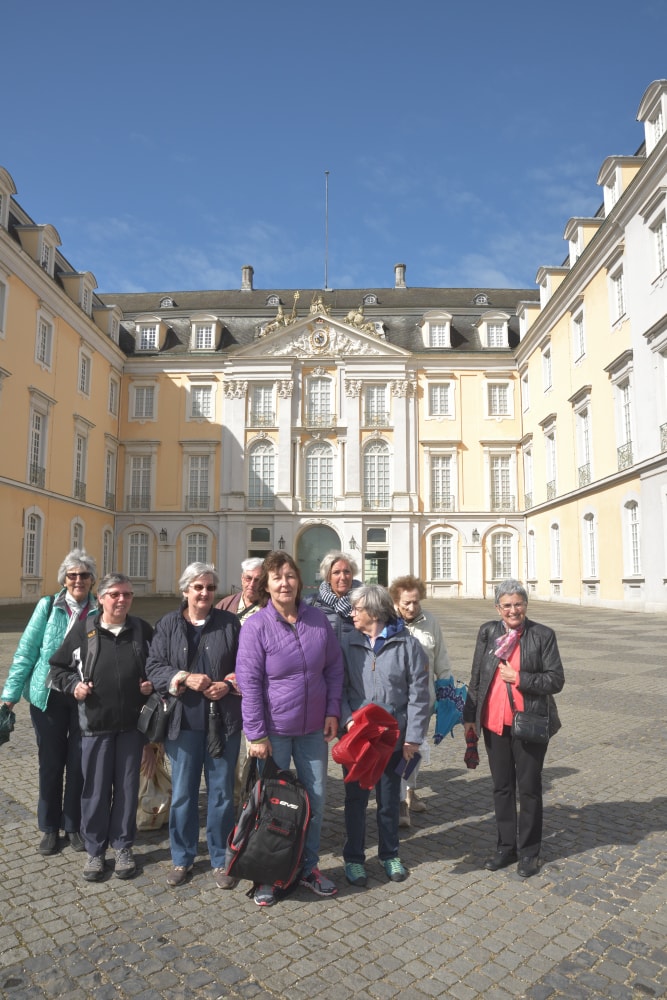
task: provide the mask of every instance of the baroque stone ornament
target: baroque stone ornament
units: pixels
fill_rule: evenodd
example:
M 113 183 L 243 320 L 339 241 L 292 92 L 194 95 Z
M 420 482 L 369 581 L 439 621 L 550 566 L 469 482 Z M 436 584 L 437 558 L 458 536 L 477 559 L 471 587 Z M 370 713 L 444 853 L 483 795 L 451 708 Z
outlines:
M 398 379 L 391 382 L 391 391 L 393 396 L 398 397 L 410 397 L 416 395 L 417 385 L 416 381 L 413 379 Z
M 286 343 L 282 341 L 266 350 L 267 356 L 306 356 L 310 357 L 324 354 L 329 355 L 363 355 L 378 356 L 381 351 L 365 340 L 357 339 L 338 329 L 332 325 L 328 325 L 319 319 L 308 325 L 299 336 Z
M 231 380 L 224 383 L 224 393 L 226 398 L 243 398 L 247 395 L 248 382 L 244 380 Z
M 293 380 L 278 380 L 276 383 L 277 393 L 282 398 L 290 398 L 293 394 L 293 387 L 294 385 Z
M 345 379 L 345 392 L 346 396 L 352 398 L 360 396 L 362 385 L 362 380 L 358 379 Z

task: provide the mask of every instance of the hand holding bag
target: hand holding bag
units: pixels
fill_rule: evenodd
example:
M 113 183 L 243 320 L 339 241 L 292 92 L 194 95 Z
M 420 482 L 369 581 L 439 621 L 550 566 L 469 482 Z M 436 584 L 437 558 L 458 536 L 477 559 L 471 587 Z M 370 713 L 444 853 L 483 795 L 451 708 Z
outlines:
M 547 716 L 532 712 L 517 711 L 513 697 L 511 685 L 506 681 L 510 705 L 513 713 L 512 730 L 512 736 L 524 742 L 546 745 L 549 741 L 549 707 L 547 699 Z
M 176 703 L 176 697 L 164 698 L 154 690 L 148 697 L 141 710 L 137 724 L 137 729 L 145 735 L 149 742 L 162 743 L 167 735 L 171 714 Z

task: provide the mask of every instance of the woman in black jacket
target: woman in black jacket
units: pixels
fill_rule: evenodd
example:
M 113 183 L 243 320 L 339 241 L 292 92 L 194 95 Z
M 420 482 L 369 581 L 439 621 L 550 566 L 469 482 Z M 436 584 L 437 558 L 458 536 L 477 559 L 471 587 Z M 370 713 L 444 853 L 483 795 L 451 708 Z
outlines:
M 106 865 L 105 855 L 109 844 L 115 852 L 115 875 L 123 879 L 132 877 L 137 870 L 132 850 L 135 837 L 140 768 L 145 739 L 137 729 L 138 714 L 153 686 L 145 677 L 146 658 L 153 630 L 146 621 L 129 615 L 133 594 L 131 580 L 123 574 L 109 574 L 99 583 L 98 596 L 101 613 L 91 624 L 79 623 L 73 627 L 60 647 L 50 659 L 48 686 L 74 698 L 79 708 L 79 723 L 82 735 L 83 790 L 81 800 L 81 834 L 88 857 L 82 873 L 86 881 L 99 881 L 104 877 Z
M 463 716 L 465 732 L 483 733 L 493 784 L 494 805 L 497 827 L 497 850 L 483 865 L 487 870 L 496 871 L 518 861 L 518 874 L 524 878 L 538 873 L 543 813 L 541 776 L 547 745 L 524 742 L 513 737 L 511 732 L 512 712 L 507 685 L 511 686 L 515 709 L 549 716 L 549 732 L 551 736 L 561 727 L 553 696 L 563 688 L 564 674 L 555 634 L 552 630 L 527 618 L 527 592 L 518 580 L 507 579 L 496 588 L 496 607 L 501 620 L 487 622 L 480 628 L 473 658 L 472 671 Z

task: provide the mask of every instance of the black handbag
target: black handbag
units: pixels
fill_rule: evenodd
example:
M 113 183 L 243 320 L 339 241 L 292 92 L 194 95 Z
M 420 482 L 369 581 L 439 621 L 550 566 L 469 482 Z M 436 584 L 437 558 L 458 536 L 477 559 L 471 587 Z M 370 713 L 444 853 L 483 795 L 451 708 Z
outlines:
M 152 692 L 148 697 L 141 709 L 136 728 L 145 735 L 149 742 L 163 742 L 167 735 L 170 718 L 177 700 L 173 697 L 165 698 L 156 692 Z
M 513 713 L 512 730 L 512 736 L 524 742 L 546 745 L 549 741 L 549 708 L 547 699 L 547 716 L 532 712 L 518 711 L 515 706 L 511 685 L 506 681 L 510 704 Z

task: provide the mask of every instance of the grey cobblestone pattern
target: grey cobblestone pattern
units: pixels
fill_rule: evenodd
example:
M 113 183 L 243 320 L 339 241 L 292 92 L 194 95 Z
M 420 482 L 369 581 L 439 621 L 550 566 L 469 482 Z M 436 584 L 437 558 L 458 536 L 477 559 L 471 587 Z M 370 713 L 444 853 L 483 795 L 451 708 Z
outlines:
M 558 701 L 565 728 L 551 743 L 545 767 L 545 837 L 540 875 L 524 882 L 513 869 L 490 874 L 480 867 L 495 845 L 488 766 L 484 757 L 476 772 L 464 768 L 462 729 L 432 750 L 432 765 L 423 769 L 419 784 L 429 811 L 413 816 L 411 829 L 402 831 L 401 856 L 411 872 L 405 884 L 388 883 L 374 854 L 374 817 L 369 812 L 369 885 L 364 891 L 346 885 L 342 869 L 343 786 L 338 768 L 331 764 L 321 868 L 338 881 L 338 898 L 322 900 L 301 889 L 270 910 L 259 909 L 242 891 L 222 892 L 214 886 L 203 844 L 192 881 L 178 890 L 164 884 L 170 856 L 166 831 L 139 835 L 136 850 L 141 868 L 135 880 L 85 883 L 80 876 L 84 858 L 67 847 L 46 860 L 36 853 L 36 754 L 26 703 L 18 707 L 16 732 L 1 750 L 0 845 L 3 872 L 0 884 L 0 994 L 10 1000 L 68 996 L 68 1000 L 264 998 L 368 997 L 377 1000 L 453 997 L 457 1000 L 561 997 L 630 1000 L 667 996 L 667 774 L 665 749 L 667 617 L 533 603 L 531 616 L 556 628 L 566 670 L 566 686 Z M 494 613 L 489 601 L 429 602 L 445 629 L 457 677 L 467 680 L 477 627 Z M 0 678 L 4 677 L 29 608 L 0 608 Z M 153 621 L 173 604 L 145 599 L 134 610 Z

